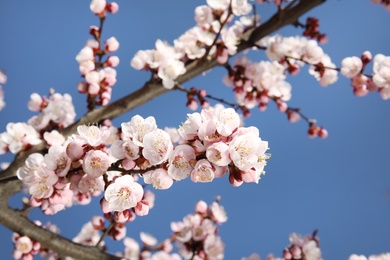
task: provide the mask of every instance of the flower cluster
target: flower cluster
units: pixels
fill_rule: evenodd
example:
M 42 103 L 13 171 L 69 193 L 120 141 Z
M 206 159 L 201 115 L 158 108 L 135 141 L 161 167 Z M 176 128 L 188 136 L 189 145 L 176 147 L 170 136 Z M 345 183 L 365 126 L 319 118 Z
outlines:
M 267 61 L 262 61 L 258 63 L 254 63 L 245 57 L 241 56 L 234 61 L 234 66 L 229 68 L 229 74 L 222 79 L 226 85 L 233 87 L 236 101 L 239 105 L 248 109 L 252 109 L 257 105 L 260 110 L 264 111 L 267 107 L 269 101 L 275 99 L 281 111 L 285 112 L 287 108 L 285 102 L 291 99 L 291 85 L 285 81 L 286 77 L 284 72 L 285 70 L 284 66 L 276 61 L 271 62 Z
M 161 79 L 165 88 L 172 89 L 178 76 L 182 75 L 186 72 L 185 65 L 190 61 L 208 56 L 208 58 L 214 58 L 221 64 L 226 63 L 229 56 L 235 54 L 237 50 L 237 45 L 244 36 L 245 32 L 256 25 L 253 20 L 259 21 L 258 17 L 254 19 L 251 17 L 241 17 L 241 19 L 234 22 L 232 26 L 228 27 L 227 24 L 233 20 L 233 16 L 240 16 L 249 14 L 253 8 L 248 1 L 228 0 L 218 1 L 212 0 L 208 0 L 206 5 L 198 6 L 195 10 L 195 20 L 197 25 L 186 32 L 174 41 L 174 47 L 160 40 L 156 40 L 155 49 L 151 50 L 142 50 L 137 52 L 131 61 L 131 66 L 138 70 L 151 70 L 155 76 Z
M 43 157 L 41 154 L 33 153 L 27 159 L 24 166 L 17 170 L 17 176 L 23 183 L 25 190 L 31 195 L 30 204 L 35 207 L 40 207 L 45 214 L 50 215 L 54 214 L 68 206 L 68 207 L 72 205 L 72 200 L 73 192 L 70 190 L 69 185 L 61 176 L 57 175 L 55 170 L 50 169 L 50 166 L 57 163 L 66 169 L 67 165 L 66 166 L 67 160 L 63 161 L 60 157 L 58 161 L 50 162 L 48 167 L 47 162 L 51 160 L 49 156 Z M 49 153 L 53 150 L 53 146 L 49 151 Z M 59 170 L 61 172 L 67 172 Z
M 290 245 L 284 249 L 282 258 L 275 257 L 271 254 L 267 256 L 266 260 L 293 260 L 291 259 L 298 260 L 322 260 L 321 251 L 319 245 L 319 240 L 317 236 L 315 231 L 313 234 L 305 237 L 295 233 L 292 233 L 289 238 L 290 242 Z
M 174 47 L 171 46 L 167 43 L 157 39 L 154 50 L 141 50 L 136 53 L 134 57 L 131 61 L 131 66 L 136 69 L 139 70 L 143 69 L 147 70 L 151 70 L 155 72 L 157 76 L 161 79 L 165 88 L 172 89 L 174 86 L 174 80 L 179 76 L 186 72 L 185 66 L 181 59 L 183 57 L 182 53 L 176 51 Z
M 117 256 L 121 257 L 124 259 L 145 259 L 156 260 L 163 259 L 178 260 L 182 259 L 179 254 L 171 252 L 173 248 L 173 246 L 169 238 L 165 240 L 157 246 L 158 240 L 151 235 L 141 231 L 140 236 L 140 240 L 142 241 L 143 247 L 141 248 L 139 244 L 135 239 L 128 237 L 124 238 L 124 252 L 117 253 Z
M 106 40 L 103 45 L 100 43 L 103 22 L 107 12 L 112 13 L 116 13 L 119 8 L 115 2 L 108 3 L 104 0 L 92 0 L 90 7 L 91 11 L 100 17 L 100 27 L 94 26 L 90 26 L 90 33 L 93 37 L 93 39 L 89 39 L 86 44 L 77 55 L 76 59 L 79 64 L 79 71 L 86 81 L 81 81 L 78 85 L 78 91 L 81 93 L 85 93 L 88 97 L 88 108 L 93 109 L 96 105 L 100 105 L 104 106 L 108 104 L 111 98 L 112 88 L 116 81 L 116 71 L 114 68 L 118 66 L 119 62 L 119 58 L 116 56 L 110 55 L 103 61 L 104 55 L 113 53 L 119 49 L 119 43 L 115 37 L 111 37 Z
M 147 193 L 139 183 L 135 181 L 133 177 L 129 175 L 114 178 L 114 181 L 109 184 L 105 191 L 104 196 L 101 201 L 101 206 L 103 211 L 106 215 L 105 216 L 113 219 L 117 223 L 122 224 L 133 221 L 135 217 L 134 213 L 139 216 L 143 216 L 147 215 L 154 204 L 154 195 Z
M 283 65 L 284 65 L 285 70 L 294 75 L 298 73 L 300 69 L 299 67 L 305 64 L 310 64 L 309 73 L 315 77 L 319 82 L 321 86 L 327 86 L 336 82 L 338 78 L 335 64 L 332 63 L 330 57 L 324 53 L 322 49 L 315 40 L 308 40 L 307 38 L 295 36 L 296 37 L 283 37 L 279 35 L 276 35 L 271 37 L 267 37 L 259 41 L 258 45 L 266 49 L 266 54 L 269 59 L 273 61 L 277 61 Z
M 168 189 L 174 182 L 190 177 L 193 182 L 210 182 L 216 177 L 223 177 L 230 169 L 230 181 L 234 186 L 238 186 L 245 182 L 258 182 L 263 171 L 267 157 L 265 153 L 268 147 L 268 143 L 260 139 L 258 129 L 253 127 L 245 128 L 240 126 L 240 118 L 234 109 L 217 106 L 213 108 L 203 109 L 201 113 L 188 114 L 188 118 L 178 130 L 182 141 L 174 147 L 168 133 L 158 128 L 153 117 L 149 117 L 145 119 L 138 115 L 133 117 L 129 123 L 122 123 L 122 138 L 113 143 L 110 149 L 112 156 L 121 161 L 121 165 L 125 170 L 142 171 L 144 182 L 152 185 L 158 189 Z M 122 196 L 119 190 L 125 188 L 115 182 L 115 200 L 119 203 L 119 193 L 129 204 L 139 203 L 140 194 L 135 191 L 140 190 L 126 185 L 127 190 L 134 190 L 133 195 L 138 194 L 138 199 L 127 196 Z M 122 203 L 121 206 L 128 205 Z M 127 183 L 131 183 L 130 179 Z
M 244 182 L 258 182 L 261 176 L 268 157 L 265 152 L 268 148 L 268 143 L 260 139 L 258 129 L 254 127 L 240 127 L 240 117 L 234 109 L 221 106 L 216 106 L 203 110 L 199 113 L 188 114 L 188 118 L 178 130 L 183 140 L 183 144 L 176 146 L 170 157 L 170 161 L 168 171 L 168 175 L 175 180 L 180 180 L 190 176 L 192 181 L 197 182 L 210 182 L 216 177 L 221 177 L 230 170 L 229 182 L 234 186 L 239 186 Z
M 2 86 L 4 84 L 7 82 L 7 77 L 5 73 L 1 70 L 0 71 L 0 111 L 4 108 L 6 104 L 4 100 L 4 94 Z
M 190 259 L 194 257 L 194 252 L 196 252 L 196 259 L 224 259 L 224 245 L 221 238 L 217 235 L 218 231 L 218 228 L 216 224 L 221 224 L 227 221 L 226 213 L 223 207 L 218 202 L 214 202 L 209 206 L 203 201 L 199 201 L 195 207 L 195 214 L 187 215 L 182 222 L 175 222 L 171 223 L 171 228 L 174 233 L 173 235 L 176 240 L 176 245 L 178 248 L 180 255 L 186 259 Z
M 78 133 L 70 137 L 62 144 L 56 144 L 50 147 L 46 156 L 37 153 L 33 153 L 27 158 L 25 166 L 18 169 L 17 174 L 18 178 L 23 181 L 25 188 L 31 196 L 30 202 L 32 206 L 40 206 L 44 213 L 49 215 L 54 214 L 66 207 L 70 207 L 74 201 L 80 204 L 88 204 L 91 200 L 91 196 L 99 196 L 104 189 L 103 175 L 110 165 L 109 157 L 104 151 L 104 141 L 108 142 L 111 135 L 110 128 L 106 127 L 99 128 L 95 126 L 78 126 Z
M 382 54 L 378 54 L 374 56 L 373 73 L 373 81 L 376 85 L 377 86 L 382 97 L 384 100 L 390 99 L 390 56 L 385 56 Z
M 73 238 L 73 242 L 75 242 L 84 245 L 91 246 L 95 246 L 99 248 L 104 248 L 104 239 L 103 241 L 104 236 L 110 236 L 115 240 L 119 240 L 123 239 L 126 235 L 126 226 L 122 223 L 118 223 L 113 220 L 109 218 L 105 218 L 101 216 L 93 216 L 90 221 L 84 224 L 77 236 Z M 106 228 L 106 219 L 109 220 L 108 226 Z
M 25 123 L 20 123 L 22 122 L 17 123 L 9 122 L 6 127 L 6 132 L 0 133 L 0 154 L 3 154 L 7 152 L 10 152 L 15 154 L 21 151 L 29 148 L 34 145 L 41 143 L 40 134 L 32 126 Z
M 354 94 L 358 96 L 362 96 L 366 95 L 370 92 L 379 92 L 381 96 L 384 100 L 390 99 L 390 57 L 382 54 L 378 54 L 374 56 L 373 63 L 373 75 L 371 76 L 362 73 L 368 63 L 372 60 L 372 56 L 369 51 L 365 51 L 360 58 L 355 56 L 344 58 L 342 61 L 342 65 L 340 71 L 344 76 L 351 79 L 351 85 L 353 88 Z
M 36 112 L 40 112 L 40 114 L 32 117 L 28 120 L 28 124 L 34 127 L 36 130 L 41 132 L 64 128 L 68 126 L 73 123 L 76 116 L 74 106 L 72 101 L 72 97 L 68 94 L 62 95 L 58 93 L 55 93 L 53 89 L 50 89 L 50 94 L 48 98 L 44 96 L 43 97 L 36 93 L 31 94 L 30 99 L 28 103 L 28 108 L 32 111 Z
M 116 13 L 119 9 L 119 8 L 118 4 L 114 2 L 108 3 L 107 4 L 106 0 L 92 0 L 90 4 L 90 9 L 93 13 L 101 18 L 103 18 L 105 17 L 107 12 L 112 13 Z
M 129 122 L 121 124 L 121 133 L 114 126 L 77 126 L 77 132 L 64 141 L 52 145 L 44 156 L 38 153 L 31 154 L 27 159 L 25 165 L 17 170 L 17 177 L 22 180 L 26 190 L 31 196 L 30 203 L 34 206 L 40 206 L 45 214 L 54 214 L 66 207 L 72 206 L 73 202 L 84 205 L 90 203 L 92 196 L 98 196 L 104 192 L 104 198 L 100 201 L 104 214 L 112 214 L 116 222 L 121 223 L 129 221 L 134 213 L 140 216 L 147 215 L 153 203 L 139 183 L 137 173 L 141 174 L 145 183 L 159 189 L 168 189 L 176 181 L 190 177 L 193 182 L 210 182 L 215 178 L 224 176 L 230 170 L 229 182 L 235 186 L 239 186 L 244 182 L 258 182 L 266 164 L 268 144 L 259 137 L 259 130 L 254 127 L 240 127 L 241 119 L 234 109 L 216 106 L 203 110 L 199 113 L 188 114 L 188 118 L 178 130 L 169 129 L 170 133 L 158 128 L 154 118 L 150 117 L 145 119 L 138 115 L 134 116 Z M 181 142 L 174 146 L 171 137 Z M 20 129 L 30 129 L 20 124 Z
M 39 242 L 33 240 L 26 236 L 22 236 L 17 233 L 13 233 L 12 240 L 14 244 L 13 258 L 15 259 L 30 260 L 34 259 L 35 256 L 39 254 L 42 257 L 49 259 L 58 259 L 59 255 L 51 250 L 43 247 Z M 54 225 L 50 223 L 48 223 L 42 227 L 58 235 L 59 229 Z M 35 223 L 38 227 L 42 225 L 40 221 L 35 221 Z
M 104 230 L 105 225 L 104 220 L 102 217 L 98 216 L 93 216 L 90 221 L 83 225 L 80 231 L 72 240 L 73 242 L 89 246 L 97 246 L 99 241 L 101 237 L 101 235 L 99 231 Z M 101 244 L 99 245 L 98 246 L 104 246 L 104 241 L 101 241 Z
M 40 114 L 32 117 L 28 120 L 28 123 L 7 123 L 6 132 L 0 133 L 0 154 L 4 154 L 6 152 L 10 152 L 15 154 L 19 152 L 27 149 L 34 145 L 41 143 L 44 138 L 49 145 L 58 144 L 62 144 L 65 138 L 54 129 L 60 129 L 68 126 L 73 123 L 76 116 L 71 96 L 67 94 L 62 95 L 51 90 L 50 98 L 42 97 L 36 93 L 31 94 L 28 104 L 28 108 L 32 111 L 40 112 Z
M 124 240 L 125 249 L 123 253 L 118 253 L 117 255 L 126 259 L 150 259 L 154 260 L 161 259 L 171 259 L 176 260 L 183 259 L 215 259 L 213 260 L 223 259 L 224 255 L 224 245 L 221 239 L 218 235 L 218 229 L 217 225 L 221 224 L 227 221 L 226 213 L 224 209 L 218 202 L 214 202 L 210 205 L 203 201 L 199 201 L 195 207 L 195 213 L 188 215 L 180 222 L 171 222 L 171 228 L 173 232 L 169 239 L 164 240 L 160 245 L 155 237 L 141 231 L 140 238 L 144 247 L 141 248 L 137 241 L 127 236 Z M 172 253 L 173 248 L 172 241 L 178 247 L 178 253 Z

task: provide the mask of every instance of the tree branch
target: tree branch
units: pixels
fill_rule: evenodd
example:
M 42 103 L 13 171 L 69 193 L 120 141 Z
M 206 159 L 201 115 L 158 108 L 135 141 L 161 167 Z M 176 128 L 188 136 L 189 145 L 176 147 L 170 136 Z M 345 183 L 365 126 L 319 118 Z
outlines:
M 0 187 L 0 196 L 2 199 L 0 201 L 0 223 L 1 223 L 8 228 L 22 235 L 27 236 L 32 239 L 40 242 L 43 247 L 48 248 L 58 253 L 62 256 L 70 256 L 76 259 L 88 259 L 93 260 L 97 259 L 112 260 L 118 260 L 120 258 L 100 251 L 98 248 L 91 246 L 86 246 L 75 243 L 59 235 L 36 225 L 24 216 L 7 205 L 8 200 L 2 198 L 6 198 L 7 198 L 14 193 L 20 190 L 21 186 L 21 182 L 18 180 L 13 180 Z
M 66 137 L 76 131 L 77 126 L 94 122 L 98 122 L 105 119 L 113 119 L 161 95 L 170 91 L 162 86 L 162 83 L 149 81 L 145 83 L 143 87 L 132 93 L 114 102 L 107 106 L 92 111 L 84 115 L 82 118 L 60 132 Z M 305 13 L 324 2 L 326 0 L 301 0 L 298 4 L 284 11 L 281 16 L 278 12 L 266 22 L 258 27 L 250 33 L 249 39 L 239 44 L 237 53 L 254 46 L 255 42 L 287 25 L 292 24 L 301 16 Z M 187 72 L 176 79 L 178 84 L 182 84 L 211 69 L 219 64 L 214 59 L 209 61 L 195 61 L 189 64 L 186 68 Z M 3 180 L 15 175 L 17 169 L 23 166 L 25 160 L 31 153 L 44 151 L 45 147 L 43 143 L 33 147 L 26 151 L 19 153 L 9 167 L 0 173 L 0 182 Z
M 254 43 L 258 41 L 264 37 L 273 33 L 283 27 L 287 25 L 292 25 L 304 14 L 319 5 L 325 2 L 327 0 L 300 0 L 299 3 L 289 8 L 283 9 L 277 13 L 268 20 L 263 24 L 252 31 L 248 39 L 248 41 L 244 42 L 238 46 L 238 52 L 248 48 L 252 47 Z
M 33 146 L 31 149 L 21 152 L 15 156 L 14 160 L 7 169 L 0 172 L 0 223 L 12 230 L 40 242 L 43 246 L 51 249 L 62 255 L 68 255 L 78 259 L 119 259 L 116 257 L 100 252 L 97 248 L 84 246 L 75 243 L 61 236 L 39 227 L 22 215 L 8 206 L 8 197 L 22 189 L 21 181 L 15 177 L 17 169 L 23 166 L 26 159 L 30 154 L 38 152 L 42 153 L 47 149 L 43 141 L 41 144 Z M 79 120 L 60 132 L 66 137 L 75 132 L 78 125 L 101 121 L 105 119 L 113 119 L 161 95 L 170 91 L 164 88 L 160 82 L 150 81 L 136 91 L 116 101 L 105 107 L 100 108 L 87 113 Z M 326 1 L 324 0 L 301 0 L 299 3 L 274 15 L 273 17 L 253 31 L 248 33 L 248 40 L 244 41 L 239 44 L 237 53 L 249 48 L 253 47 L 255 42 L 268 35 L 287 25 L 295 23 L 303 14 Z M 179 77 L 176 81 L 178 84 L 182 84 L 220 64 L 214 60 L 208 60 L 194 61 L 186 67 L 187 72 Z

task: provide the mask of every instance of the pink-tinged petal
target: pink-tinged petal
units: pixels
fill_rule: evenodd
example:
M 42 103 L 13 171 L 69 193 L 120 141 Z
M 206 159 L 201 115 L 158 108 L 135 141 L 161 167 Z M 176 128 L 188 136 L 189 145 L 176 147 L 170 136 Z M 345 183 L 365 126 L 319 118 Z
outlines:
M 144 245 L 147 246 L 152 246 L 157 245 L 158 241 L 156 238 L 149 234 L 144 232 L 141 232 L 140 234 L 140 238 Z
M 191 180 L 194 182 L 211 182 L 214 178 L 214 170 L 212 167 L 212 166 L 209 161 L 205 159 L 200 159 L 196 164 L 193 171 L 191 173 Z
M 206 202 L 202 200 L 198 202 L 195 206 L 195 212 L 202 214 L 205 214 L 207 212 L 208 206 Z
M 131 214 L 129 210 L 124 210 L 126 211 L 116 211 L 114 214 L 114 218 L 117 223 L 126 223 L 128 220 Z
M 206 155 L 207 159 L 215 165 L 220 166 L 227 166 L 231 161 L 229 151 L 229 147 L 226 143 L 222 142 L 212 143 L 206 150 Z
M 144 149 L 142 151 L 143 156 L 153 165 L 157 165 L 167 160 L 169 156 L 173 149 L 173 145 L 171 140 L 169 134 L 164 131 L 160 129 L 157 129 L 144 135 L 143 141 L 143 145 Z
M 96 178 L 101 176 L 106 173 L 110 165 L 110 161 L 108 156 L 105 152 L 98 150 L 89 150 L 91 151 L 87 152 L 83 160 L 83 168 L 84 172 L 92 177 Z
M 142 186 L 134 181 L 133 177 L 129 175 L 127 175 L 120 177 L 116 178 L 114 183 L 111 183 L 107 188 L 104 194 L 105 199 L 109 202 L 109 208 L 113 211 L 122 211 L 136 206 L 138 202 L 142 199 L 143 195 L 143 190 Z
M 139 216 L 144 216 L 148 214 L 149 212 L 149 206 L 147 201 L 145 200 L 141 200 L 141 201 L 137 203 L 136 207 L 134 208 L 134 212 Z

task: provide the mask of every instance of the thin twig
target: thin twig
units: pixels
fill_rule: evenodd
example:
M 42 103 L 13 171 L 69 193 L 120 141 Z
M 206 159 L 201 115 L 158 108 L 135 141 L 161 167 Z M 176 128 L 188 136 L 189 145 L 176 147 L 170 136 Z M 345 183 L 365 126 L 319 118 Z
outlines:
M 230 3 L 227 16 L 225 20 L 221 23 L 220 22 L 220 27 L 218 32 L 215 37 L 213 42 L 210 46 L 206 48 L 206 51 L 202 59 L 206 59 L 211 50 L 211 49 L 216 43 L 221 33 L 223 28 L 226 24 L 229 19 L 229 18 L 232 13 L 232 0 L 230 0 Z
M 99 246 L 104 239 L 115 225 L 115 221 L 112 221 L 108 227 L 107 227 L 97 243 L 96 243 L 95 247 L 99 248 Z

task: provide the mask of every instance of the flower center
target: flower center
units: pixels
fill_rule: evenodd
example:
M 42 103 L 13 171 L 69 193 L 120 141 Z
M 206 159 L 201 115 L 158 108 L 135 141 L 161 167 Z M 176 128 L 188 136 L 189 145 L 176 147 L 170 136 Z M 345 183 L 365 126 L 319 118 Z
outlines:
M 121 199 L 127 199 L 131 194 L 131 192 L 129 188 L 127 187 L 123 187 L 119 190 L 118 195 L 118 197 Z

